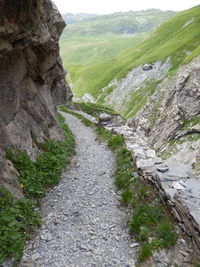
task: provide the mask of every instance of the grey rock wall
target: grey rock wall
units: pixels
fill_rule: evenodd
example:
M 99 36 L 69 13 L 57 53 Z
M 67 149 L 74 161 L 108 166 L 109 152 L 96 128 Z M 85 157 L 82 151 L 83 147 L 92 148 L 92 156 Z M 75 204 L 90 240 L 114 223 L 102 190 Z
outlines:
M 120 80 L 115 80 L 111 81 L 107 87 L 103 88 L 103 91 L 110 87 L 114 87 L 113 91 L 105 98 L 105 104 L 110 106 L 114 108 L 115 110 L 119 112 L 123 112 L 127 107 L 130 103 L 132 94 L 138 90 L 144 87 L 146 87 L 149 82 L 154 82 L 154 83 L 161 80 L 165 77 L 171 66 L 170 60 L 166 60 L 166 62 L 158 61 L 154 63 L 150 64 L 146 64 L 143 66 L 139 66 L 130 71 L 126 77 Z
M 5 159 L 5 149 L 9 147 L 26 150 L 33 159 L 38 152 L 37 142 L 41 142 L 46 138 L 51 138 L 61 140 L 63 137 L 57 124 L 55 105 L 63 102 L 72 97 L 70 89 L 64 81 L 65 74 L 59 54 L 59 47 L 58 42 L 65 25 L 63 20 L 54 4 L 49 0 L 0 0 L 0 185 L 4 185 L 11 192 L 17 197 L 23 196 L 16 178 L 18 173 L 12 171 L 12 164 Z
M 151 97 L 150 97 L 148 102 L 144 107 L 134 118 L 130 119 L 128 124 L 141 136 L 145 136 L 148 140 L 149 145 L 162 154 L 167 156 L 171 160 L 183 163 L 191 170 L 196 169 L 198 164 L 200 153 L 200 125 L 196 119 L 200 116 L 200 57 L 197 57 L 190 63 L 179 68 L 179 69 L 172 79 L 166 79 L 159 87 L 161 88 Z M 191 124 L 186 123 L 185 123 L 191 120 Z

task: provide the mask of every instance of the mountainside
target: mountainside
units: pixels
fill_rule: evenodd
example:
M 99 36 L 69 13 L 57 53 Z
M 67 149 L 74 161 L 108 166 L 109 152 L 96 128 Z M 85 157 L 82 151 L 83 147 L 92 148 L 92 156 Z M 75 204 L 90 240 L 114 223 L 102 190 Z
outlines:
M 133 48 L 146 38 L 162 21 L 166 20 L 176 13 L 175 12 L 169 11 L 154 10 L 150 10 L 137 12 L 126 12 L 116 13 L 109 15 L 100 16 L 85 20 L 68 26 L 65 30 L 61 38 L 60 44 L 61 48 L 61 54 L 65 66 L 71 74 L 70 79 L 73 84 L 73 93 L 77 96 L 82 96 L 85 92 L 90 92 L 94 95 L 97 96 L 99 92 L 96 92 L 96 88 L 101 88 L 108 84 L 108 82 L 114 78 L 118 71 L 118 68 L 113 70 L 114 66 L 116 66 L 116 60 L 120 55 L 121 52 L 129 48 Z
M 2 0 L 0 7 L 1 16 L 0 19 L 0 114 L 1 119 L 0 124 L 0 186 L 5 186 L 15 197 L 22 198 L 22 188 L 17 180 L 17 173 L 14 169 L 11 162 L 5 158 L 5 149 L 9 148 L 25 150 L 33 160 L 41 149 L 40 143 L 49 138 L 57 140 L 62 140 L 63 136 L 57 123 L 55 105 L 64 101 L 72 96 L 71 91 L 64 81 L 65 74 L 59 54 L 58 40 L 65 26 L 65 24 L 55 6 L 48 0 L 44 1 L 40 0 L 35 1 L 29 0 L 24 1 L 20 0 L 16 4 L 11 0 Z
M 129 118 L 129 125 L 141 136 L 148 140 L 150 146 L 157 150 L 158 154 L 170 161 L 175 161 L 183 163 L 187 166 L 189 170 L 193 170 L 198 176 L 200 173 L 200 131 L 199 127 L 200 121 L 200 108 L 199 104 L 200 96 L 200 66 L 199 62 L 200 58 L 200 35 L 199 31 L 200 23 L 200 6 L 198 6 L 180 13 L 162 25 L 147 39 L 135 49 L 129 49 L 122 54 L 120 59 L 121 69 L 117 74 L 115 79 L 108 84 L 103 90 L 97 101 L 112 107 L 121 113 L 124 117 Z
M 62 14 L 62 16 L 64 20 L 66 23 L 67 24 L 72 24 L 78 22 L 82 20 L 89 19 L 97 16 L 96 14 L 92 14 L 78 13 L 66 13 Z
M 77 90 L 79 96 L 83 96 L 82 100 L 87 99 L 108 106 L 119 112 L 124 118 L 128 119 L 129 125 L 141 136 L 148 140 L 150 146 L 154 148 L 162 157 L 174 161 L 183 162 L 190 170 L 194 170 L 198 176 L 200 173 L 200 131 L 199 127 L 200 121 L 200 108 L 199 104 L 200 96 L 200 67 L 199 63 L 200 47 L 200 34 L 199 30 L 200 26 L 200 5 L 179 13 L 158 27 L 155 32 L 135 47 L 131 47 L 125 50 L 112 60 L 89 66 L 80 73 L 76 80 L 75 91 Z
M 103 34 L 107 33 L 122 34 L 135 34 L 133 33 L 152 31 L 155 27 L 176 13 L 173 11 L 162 11 L 158 9 L 150 9 L 143 11 L 138 11 L 120 12 L 107 15 L 101 15 L 97 16 L 91 15 L 91 17 L 88 16 L 86 20 L 82 20 L 80 23 L 76 23 L 76 25 L 70 25 L 66 30 L 68 34 Z M 67 23 L 67 17 L 66 20 Z
M 171 66 L 168 74 L 172 75 L 173 73 L 184 60 L 190 60 L 195 54 L 190 54 L 191 52 L 198 54 L 199 38 L 199 13 L 200 7 L 198 6 L 180 13 L 159 27 L 157 29 L 150 37 L 140 44 L 138 46 L 130 48 L 124 51 L 117 56 L 114 61 L 107 62 L 107 64 L 99 64 L 90 69 L 83 71 L 76 82 L 75 88 L 81 88 L 82 92 L 84 91 L 91 93 L 94 97 L 98 96 L 102 88 L 107 85 L 114 78 L 121 82 L 121 79 L 127 76 L 130 71 L 137 66 L 141 66 L 143 69 L 143 65 L 153 63 L 157 61 L 165 61 L 169 58 Z M 132 116 L 128 115 L 134 102 L 134 96 L 131 95 L 134 89 L 129 93 L 129 99 L 132 98 L 132 103 L 130 102 L 130 106 L 129 110 L 121 111 L 124 116 Z M 87 82 L 92 75 L 99 77 L 93 85 Z M 100 74 L 102 69 L 106 69 L 106 73 Z M 108 87 L 112 87 L 112 81 L 110 85 Z M 123 107 L 126 108 L 128 103 Z

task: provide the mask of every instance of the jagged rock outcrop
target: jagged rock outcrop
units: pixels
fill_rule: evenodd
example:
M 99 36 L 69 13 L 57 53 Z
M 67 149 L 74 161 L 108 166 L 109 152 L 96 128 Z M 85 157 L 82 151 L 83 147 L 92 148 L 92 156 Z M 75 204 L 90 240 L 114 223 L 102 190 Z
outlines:
M 199 165 L 200 145 L 200 104 L 199 106 L 200 98 L 200 57 L 197 57 L 190 63 L 179 68 L 179 69 L 172 79 L 166 79 L 163 83 L 159 85 L 160 89 L 151 97 L 146 105 L 134 118 L 129 120 L 129 125 L 140 135 L 147 137 L 149 145 L 173 161 L 177 161 L 185 164 L 190 170 L 194 169 L 198 172 Z
M 141 65 L 131 70 L 126 77 L 118 81 L 117 79 L 112 80 L 106 87 L 102 89 L 103 93 L 104 94 L 108 88 L 112 88 L 112 92 L 107 95 L 104 100 L 106 105 L 111 106 L 115 110 L 119 112 L 127 117 L 132 112 L 131 108 L 135 106 L 133 99 L 136 98 L 137 102 L 141 102 L 140 97 L 144 103 L 147 97 L 152 94 L 152 92 L 159 82 L 164 78 L 165 78 L 167 73 L 171 67 L 170 59 L 164 62 L 160 61 L 150 64 Z M 100 94 L 99 98 L 102 96 Z
M 46 138 L 51 138 L 61 140 L 63 137 L 57 124 L 55 104 L 63 102 L 66 98 L 70 99 L 72 96 L 70 89 L 64 81 L 65 74 L 59 54 L 59 49 L 58 40 L 65 26 L 65 24 L 56 7 L 50 0 L 0 0 L 0 185 L 3 185 L 18 198 L 22 196 L 16 177 L 17 175 L 10 162 L 5 159 L 5 149 L 9 147 L 26 150 L 33 159 L 39 150 L 36 144 L 42 141 Z

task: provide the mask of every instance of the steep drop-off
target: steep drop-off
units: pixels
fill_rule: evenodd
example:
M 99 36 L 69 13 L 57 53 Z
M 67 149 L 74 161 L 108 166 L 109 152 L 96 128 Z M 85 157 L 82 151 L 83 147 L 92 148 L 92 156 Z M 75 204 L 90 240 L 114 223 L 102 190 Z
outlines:
M 58 40 L 65 26 L 65 24 L 60 15 L 57 9 L 50 0 L 1 0 L 0 3 L 0 119 L 0 184 L 6 187 L 14 196 L 18 198 L 22 196 L 22 192 L 16 178 L 17 174 L 12 165 L 5 157 L 5 148 L 12 148 L 26 150 L 32 159 L 40 152 L 37 144 L 44 141 L 47 138 L 62 140 L 63 136 L 58 126 L 56 119 L 56 112 L 55 105 L 62 102 L 67 98 L 70 99 L 72 95 L 70 90 L 64 81 L 65 74 L 59 54 Z
M 194 171 L 198 176 L 200 173 L 200 162 L 199 158 L 200 148 L 200 132 L 199 128 L 200 120 L 200 110 L 199 106 L 200 92 L 200 80 L 199 76 L 200 72 L 199 57 L 199 28 L 200 22 L 199 17 L 200 5 L 188 10 L 181 12 L 168 21 L 164 23 L 147 39 L 141 44 L 135 48 L 126 50 L 121 56 L 121 60 L 125 65 L 108 85 L 102 89 L 102 93 L 98 97 L 97 102 L 103 103 L 113 108 L 122 114 L 125 118 L 129 118 L 129 124 L 139 135 L 148 140 L 149 145 L 155 149 L 161 157 L 173 161 L 184 163 L 190 171 Z
M 129 125 L 141 135 L 148 138 L 149 145 L 158 151 L 163 158 L 168 158 L 168 160 L 183 163 L 187 166 L 189 170 L 194 170 L 198 176 L 200 173 L 200 162 L 199 158 L 200 154 L 200 108 L 199 104 L 200 98 L 200 57 L 197 57 L 190 63 L 179 68 L 179 69 L 175 75 L 171 80 L 166 79 L 160 85 L 158 90 L 149 98 L 147 103 L 141 111 L 139 111 L 135 117 L 129 120 Z

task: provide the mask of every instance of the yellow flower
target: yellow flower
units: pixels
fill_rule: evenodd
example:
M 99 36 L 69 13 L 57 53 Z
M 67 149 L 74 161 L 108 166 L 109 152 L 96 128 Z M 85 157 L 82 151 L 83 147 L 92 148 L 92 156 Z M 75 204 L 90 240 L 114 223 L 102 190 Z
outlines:
M 24 186 L 23 183 L 22 185 L 21 183 L 20 186 L 23 190 Z

